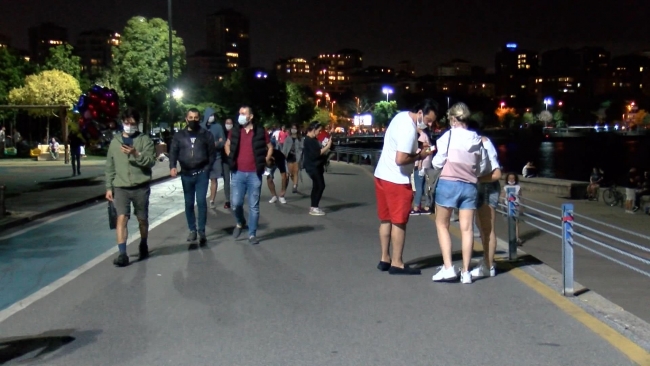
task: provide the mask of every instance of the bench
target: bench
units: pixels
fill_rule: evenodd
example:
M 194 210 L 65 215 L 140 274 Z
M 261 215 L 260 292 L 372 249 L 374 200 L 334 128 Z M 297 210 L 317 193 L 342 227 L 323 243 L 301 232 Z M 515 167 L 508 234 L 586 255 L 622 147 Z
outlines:
M 559 197 L 563 197 L 575 199 L 581 199 L 586 197 L 587 188 L 589 184 L 588 182 L 584 182 L 551 178 L 525 178 L 521 177 L 519 178 L 521 189 L 524 191 L 545 193 L 549 193 Z M 502 180 L 505 185 L 505 175 L 503 175 Z
M 36 158 L 37 161 L 52 161 L 54 160 L 51 155 L 49 145 L 38 144 L 38 148 L 41 152 Z M 58 149 L 59 159 L 59 160 L 64 159 L 65 153 L 66 150 L 64 145 L 60 144 Z

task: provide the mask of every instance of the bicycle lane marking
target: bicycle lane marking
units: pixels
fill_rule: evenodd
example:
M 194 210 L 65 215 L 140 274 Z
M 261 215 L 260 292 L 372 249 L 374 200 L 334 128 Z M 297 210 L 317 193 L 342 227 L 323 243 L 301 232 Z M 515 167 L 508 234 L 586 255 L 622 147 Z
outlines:
M 29 258 L 24 258 L 18 263 L 0 264 L 0 272 L 6 272 L 4 276 L 0 277 L 0 286 L 4 294 L 18 291 L 15 286 L 19 289 L 25 284 L 29 284 L 33 286 L 29 291 L 18 295 L 0 312 L 0 323 L 6 319 L 65 285 L 100 263 L 117 253 L 114 232 L 106 229 L 105 207 L 101 207 L 102 213 L 101 220 L 101 228 L 93 231 L 93 227 L 98 228 L 97 224 L 85 226 L 82 222 L 77 222 L 76 229 L 67 228 L 64 232 L 73 237 L 80 235 L 79 227 L 90 229 L 94 239 L 100 239 L 101 246 L 90 249 L 85 247 L 85 241 L 75 243 L 83 252 L 67 262 L 68 258 L 64 256 L 49 260 L 41 258 L 37 258 L 29 262 Z M 175 179 L 161 184 L 152 186 L 152 193 L 150 199 L 150 218 L 154 218 L 148 229 L 153 229 L 185 211 L 183 193 L 180 179 Z M 140 237 L 135 220 L 129 220 L 133 225 L 133 230 L 127 241 L 129 246 Z M 88 214 L 93 210 L 97 210 L 101 204 L 81 210 L 86 214 L 85 218 L 91 221 L 97 220 L 97 216 Z M 90 260 L 84 259 L 102 248 L 109 248 Z M 175 207 L 165 206 L 162 202 L 171 200 L 175 202 Z M 31 239 L 39 243 L 39 238 L 48 237 L 47 232 L 39 237 Z M 44 270 L 45 266 L 55 269 L 50 271 Z M 223 190 L 223 184 L 219 184 L 219 191 Z M 11 250 L 23 250 L 14 246 Z M 43 225 L 42 230 L 47 231 L 47 227 Z M 81 261 L 82 265 L 73 265 Z M 15 268 L 22 265 L 24 268 Z M 19 278 L 13 279 L 16 274 Z

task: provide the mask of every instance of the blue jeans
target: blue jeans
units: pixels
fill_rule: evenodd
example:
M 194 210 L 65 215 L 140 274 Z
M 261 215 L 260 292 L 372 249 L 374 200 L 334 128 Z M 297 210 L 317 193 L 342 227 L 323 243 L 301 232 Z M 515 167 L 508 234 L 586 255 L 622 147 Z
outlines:
M 249 237 L 256 236 L 260 212 L 259 207 L 262 182 L 262 176 L 254 172 L 246 172 L 234 171 L 231 176 L 232 205 L 235 218 L 238 225 L 243 225 L 244 221 L 244 212 L 243 208 L 245 195 L 248 194 L 249 217 L 248 224 Z
M 209 175 L 207 171 L 203 171 L 196 175 L 181 175 L 181 179 L 184 193 L 185 207 L 185 212 L 189 230 L 192 231 L 197 231 L 197 224 L 194 210 L 195 198 L 198 208 L 198 231 L 204 233 L 205 231 L 207 216 L 207 196 L 209 180 Z
M 413 206 L 416 207 L 422 207 L 421 203 L 423 194 L 426 187 L 426 176 L 420 176 L 418 169 L 414 173 L 414 178 L 415 192 Z M 431 205 L 430 199 L 427 194 L 425 201 L 425 207 L 430 207 Z
M 477 198 L 478 194 L 477 185 L 475 184 L 458 181 L 450 181 L 440 178 L 436 190 L 435 201 L 437 205 L 448 208 L 454 208 L 462 210 L 475 210 L 477 207 Z

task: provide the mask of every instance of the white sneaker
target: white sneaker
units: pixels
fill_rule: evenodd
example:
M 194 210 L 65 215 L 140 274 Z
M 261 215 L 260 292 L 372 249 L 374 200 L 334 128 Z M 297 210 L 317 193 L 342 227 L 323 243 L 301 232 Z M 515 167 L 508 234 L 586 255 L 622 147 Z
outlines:
M 309 214 L 315 216 L 324 216 L 325 214 L 326 213 L 318 208 L 310 208 Z
M 470 273 L 473 278 L 477 278 L 488 277 L 488 273 L 487 268 L 484 261 L 481 261 L 477 266 L 472 269 Z M 489 270 L 489 277 L 495 277 L 496 273 L 496 270 L 494 262 L 492 266 Z
M 214 209 L 215 208 L 215 204 L 214 201 L 210 201 L 210 208 Z
M 271 172 L 271 169 L 269 168 L 265 168 L 265 170 L 263 174 L 265 176 L 269 176 Z
M 286 204 L 287 202 L 285 198 L 283 197 L 279 197 L 279 202 L 282 204 Z
M 278 201 L 278 197 L 277 196 L 273 196 L 269 202 L 270 203 L 274 203 Z
M 472 277 L 469 271 L 464 271 L 466 272 L 461 272 L 461 276 L 460 274 L 461 279 L 461 283 L 466 284 L 471 284 L 472 282 Z
M 458 275 L 453 265 L 448 268 L 444 268 L 444 265 L 438 268 L 438 272 L 432 276 L 432 281 L 437 282 L 443 282 L 454 281 L 458 279 Z

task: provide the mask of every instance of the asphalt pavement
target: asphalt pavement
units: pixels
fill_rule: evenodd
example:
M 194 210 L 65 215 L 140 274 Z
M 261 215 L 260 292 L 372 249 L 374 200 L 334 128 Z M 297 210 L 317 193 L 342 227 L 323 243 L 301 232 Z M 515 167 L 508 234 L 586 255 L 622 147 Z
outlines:
M 124 268 L 113 268 L 114 232 L 108 231 L 104 203 L 3 233 L 0 239 L 0 289 L 3 301 L 0 312 L 0 363 L 47 365 L 539 365 L 631 365 L 650 360 L 649 355 L 609 333 L 601 334 L 597 319 L 568 308 L 557 297 L 527 283 L 520 270 L 501 265 L 500 275 L 468 285 L 432 283 L 431 277 L 440 261 L 435 229 L 429 217 L 414 217 L 408 227 L 405 260 L 423 269 L 423 276 L 403 277 L 380 273 L 375 267 L 379 258 L 374 193 L 371 176 L 365 168 L 333 163 L 321 207 L 328 216 L 308 216 L 310 182 L 300 186 L 301 194 L 287 194 L 287 204 L 268 204 L 269 194 L 264 183 L 258 246 L 249 246 L 244 234 L 239 241 L 231 237 L 234 222 L 231 213 L 221 208 L 209 212 L 208 248 L 198 249 L 184 241 L 187 234 L 179 178 L 157 184 L 151 197 L 152 228 L 150 236 L 151 258 Z M 137 244 L 128 248 L 135 255 Z M 454 249 L 460 246 L 454 237 Z

